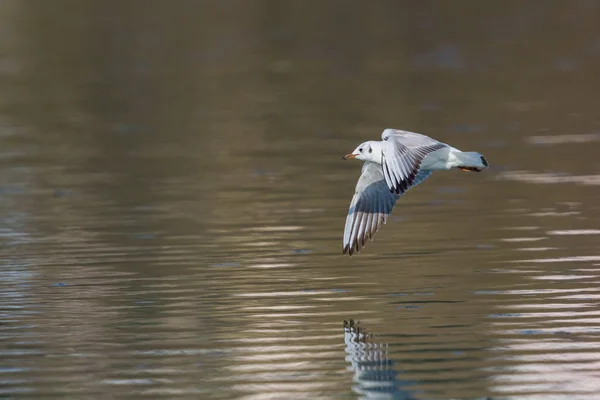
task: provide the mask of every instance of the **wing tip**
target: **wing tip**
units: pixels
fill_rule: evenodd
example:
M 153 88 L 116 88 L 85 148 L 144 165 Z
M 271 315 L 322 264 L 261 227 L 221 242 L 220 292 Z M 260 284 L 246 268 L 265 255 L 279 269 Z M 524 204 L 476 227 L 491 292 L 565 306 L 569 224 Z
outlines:
M 366 236 L 362 239 L 358 238 L 353 245 L 348 244 L 343 247 L 343 252 L 342 250 L 343 255 L 353 256 L 355 252 L 358 255 L 361 251 L 366 245 L 367 241 L 367 236 L 365 235 Z
M 349 254 L 347 255 L 352 256 L 354 252 L 354 246 L 350 246 L 349 244 L 345 244 L 343 248 L 343 255 Z

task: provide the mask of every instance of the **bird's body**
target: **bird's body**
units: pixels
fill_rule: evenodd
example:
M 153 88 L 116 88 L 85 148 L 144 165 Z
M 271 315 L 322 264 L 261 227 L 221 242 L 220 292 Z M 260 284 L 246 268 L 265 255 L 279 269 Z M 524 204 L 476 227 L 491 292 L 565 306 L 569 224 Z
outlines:
M 382 141 L 369 141 L 358 146 L 353 153 L 347 154 L 344 159 L 356 158 L 365 162 L 351 203 L 346 222 L 343 241 L 343 253 L 351 255 L 364 247 L 367 239 L 372 240 L 373 236 L 386 221 L 396 202 L 401 195 L 430 176 L 433 171 L 457 168 L 468 171 L 480 171 L 488 167 L 487 161 L 481 154 L 474 152 L 463 152 L 453 147 L 424 135 L 412 132 L 392 129 L 385 129 L 382 134 Z

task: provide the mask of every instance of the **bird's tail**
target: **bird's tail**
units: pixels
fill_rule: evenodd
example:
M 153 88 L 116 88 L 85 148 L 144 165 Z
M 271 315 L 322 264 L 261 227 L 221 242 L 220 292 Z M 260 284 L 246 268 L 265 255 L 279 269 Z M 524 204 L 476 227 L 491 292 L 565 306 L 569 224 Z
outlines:
M 453 155 L 455 155 L 458 164 L 458 168 L 464 171 L 468 171 L 479 172 L 489 167 L 489 165 L 485 157 L 481 154 L 477 152 L 457 152 Z

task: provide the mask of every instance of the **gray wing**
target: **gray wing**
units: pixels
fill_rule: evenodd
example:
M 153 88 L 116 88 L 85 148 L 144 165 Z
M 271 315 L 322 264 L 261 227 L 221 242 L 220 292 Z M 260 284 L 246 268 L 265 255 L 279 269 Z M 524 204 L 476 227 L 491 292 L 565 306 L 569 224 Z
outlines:
M 412 132 L 390 129 L 386 129 L 382 134 L 382 167 L 385 180 L 390 191 L 397 194 L 402 194 L 415 184 L 415 180 L 423 160 L 429 153 L 448 146 L 427 136 Z
M 357 254 L 365 246 L 367 239 L 373 239 L 374 235 L 387 220 L 397 200 L 401 195 L 391 193 L 386 183 L 381 165 L 367 161 L 363 166 L 362 172 L 355 189 L 355 193 L 351 202 L 346 221 L 343 240 L 343 254 L 352 255 L 356 250 Z M 413 186 L 421 182 L 431 175 L 432 171 L 420 171 L 415 177 Z
M 424 181 L 426 179 L 431 175 L 433 171 L 425 170 L 419 170 L 419 171 L 416 176 L 412 186 L 410 187 L 413 188 Z

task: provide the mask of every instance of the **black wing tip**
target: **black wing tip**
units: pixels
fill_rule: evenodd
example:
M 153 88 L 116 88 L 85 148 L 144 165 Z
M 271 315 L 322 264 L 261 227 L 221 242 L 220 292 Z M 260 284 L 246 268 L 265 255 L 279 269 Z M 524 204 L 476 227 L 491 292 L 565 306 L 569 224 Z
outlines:
M 405 193 L 407 190 L 407 188 L 402 183 L 397 183 L 390 191 L 395 194 L 397 195 L 401 195 Z
M 361 249 L 365 247 L 366 243 L 366 239 L 362 239 L 362 245 L 358 238 L 354 245 L 346 245 L 343 249 L 343 255 L 347 255 L 351 256 L 355 253 L 360 254 Z
M 345 245 L 343 249 L 343 253 L 344 255 L 349 254 L 347 255 L 352 256 L 354 252 L 354 246 Z

